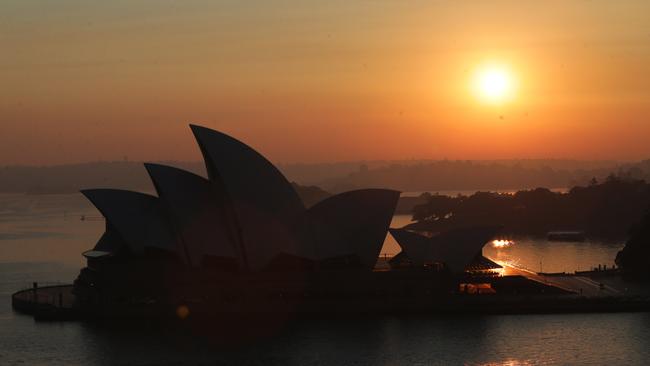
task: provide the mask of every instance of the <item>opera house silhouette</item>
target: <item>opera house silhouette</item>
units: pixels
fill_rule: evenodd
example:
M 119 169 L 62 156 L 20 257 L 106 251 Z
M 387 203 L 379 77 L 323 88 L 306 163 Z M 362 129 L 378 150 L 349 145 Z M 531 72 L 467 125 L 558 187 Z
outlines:
M 460 274 L 467 272 L 488 271 L 501 268 L 501 266 L 482 255 L 482 247 L 501 230 L 501 226 L 485 226 L 451 230 L 432 236 L 427 236 L 403 229 L 389 229 L 390 233 L 397 241 L 402 251 L 390 260 L 391 265 L 395 267 L 402 267 L 406 266 L 421 267 L 433 264 L 440 265 L 453 273 Z
M 129 314 L 134 316 L 199 314 L 206 315 L 257 312 L 265 313 L 382 312 L 417 306 L 428 307 L 442 296 L 458 292 L 458 286 L 474 276 L 472 282 L 493 283 L 497 280 L 492 270 L 500 266 L 482 257 L 480 248 L 498 232 L 495 227 L 461 229 L 429 237 L 399 229 L 391 230 L 403 250 L 386 268 L 376 269 L 378 258 L 400 195 L 397 191 L 385 189 L 364 189 L 336 194 L 307 209 L 292 185 L 273 164 L 249 146 L 225 134 L 201 126 L 190 125 L 205 160 L 208 179 L 173 167 L 156 164 L 145 164 L 158 196 L 116 189 L 91 189 L 82 191 L 106 219 L 106 229 L 94 248 L 84 253 L 87 263 L 75 281 L 73 289 L 77 306 L 87 313 L 104 316 Z

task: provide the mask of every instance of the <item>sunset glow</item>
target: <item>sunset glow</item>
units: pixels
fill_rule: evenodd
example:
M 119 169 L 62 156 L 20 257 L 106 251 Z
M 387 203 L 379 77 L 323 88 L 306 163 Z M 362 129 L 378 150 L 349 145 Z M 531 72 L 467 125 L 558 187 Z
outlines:
M 185 2 L 177 8 L 154 2 L 94 2 L 80 7 L 76 1 L 46 2 L 38 10 L 24 1 L 10 0 L 4 10 L 3 48 L 9 50 L 0 60 L 0 122 L 0 165 L 24 164 L 43 165 L 103 160 L 166 160 L 197 161 L 200 153 L 185 136 L 187 122 L 200 122 L 258 146 L 272 162 L 303 163 L 368 160 L 565 158 L 583 160 L 641 160 L 649 157 L 650 84 L 645 77 L 650 59 L 647 20 L 642 16 L 650 13 L 650 2 L 627 2 L 623 8 L 616 2 L 495 3 L 446 1 L 422 4 L 406 2 L 348 3 L 343 7 L 330 2 L 309 4 L 291 1 L 281 7 L 257 1 L 253 7 L 235 3 Z M 63 9 L 74 9 L 74 17 L 65 16 Z

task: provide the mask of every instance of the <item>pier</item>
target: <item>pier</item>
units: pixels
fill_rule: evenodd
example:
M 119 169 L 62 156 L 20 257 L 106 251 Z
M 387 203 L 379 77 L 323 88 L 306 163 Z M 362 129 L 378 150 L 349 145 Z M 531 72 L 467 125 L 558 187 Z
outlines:
M 34 316 L 36 320 L 67 320 L 76 318 L 78 314 L 74 306 L 75 298 L 72 292 L 73 285 L 60 285 L 39 287 L 35 281 L 32 288 L 22 290 L 17 292 L 12 295 L 12 307 L 19 312 Z

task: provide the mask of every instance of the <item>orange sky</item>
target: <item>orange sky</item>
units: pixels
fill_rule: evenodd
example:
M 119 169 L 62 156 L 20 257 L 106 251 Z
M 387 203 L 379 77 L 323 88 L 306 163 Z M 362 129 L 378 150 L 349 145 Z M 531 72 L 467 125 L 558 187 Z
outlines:
M 81 0 L 36 1 L 4 0 L 0 16 L 0 164 L 47 164 L 99 160 L 200 160 L 200 155 L 187 125 L 191 122 L 222 130 L 249 143 L 276 162 L 314 162 L 371 159 L 447 158 L 452 159 L 553 158 L 637 160 L 650 157 L 650 3 L 642 1 L 546 1 L 537 3 L 516 1 L 455 2 L 333 1 L 310 4 L 305 1 L 255 2 L 223 1 L 127 1 L 93 2 Z M 485 105 L 468 88 L 475 68 L 488 60 L 506 65 L 519 84 L 513 100 L 499 105 Z

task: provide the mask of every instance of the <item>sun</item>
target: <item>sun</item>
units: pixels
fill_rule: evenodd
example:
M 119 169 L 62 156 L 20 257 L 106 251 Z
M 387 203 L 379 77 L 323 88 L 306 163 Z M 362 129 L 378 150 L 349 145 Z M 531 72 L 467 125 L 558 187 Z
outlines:
M 483 102 L 490 104 L 501 104 L 513 98 L 514 88 L 514 80 L 512 72 L 506 66 L 496 65 L 489 65 L 478 69 L 474 77 L 473 84 L 473 88 L 479 99 Z

